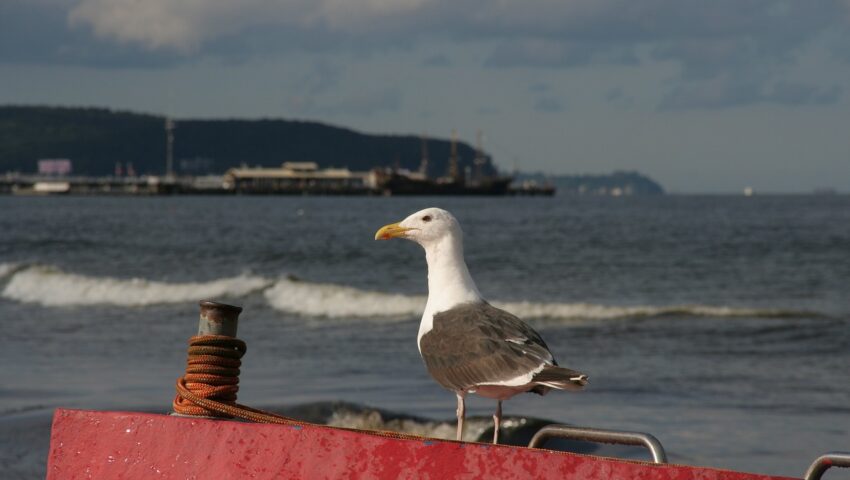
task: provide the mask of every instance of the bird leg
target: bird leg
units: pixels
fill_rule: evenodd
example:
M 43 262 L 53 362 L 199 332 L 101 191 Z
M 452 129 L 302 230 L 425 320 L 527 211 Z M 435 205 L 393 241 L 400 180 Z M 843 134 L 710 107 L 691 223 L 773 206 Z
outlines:
M 464 430 L 465 410 L 465 394 L 462 392 L 457 392 L 457 440 L 462 442 Z
M 500 426 L 502 413 L 502 400 L 498 400 L 496 410 L 493 416 L 494 422 L 494 427 L 493 444 L 497 444 L 498 442 Z

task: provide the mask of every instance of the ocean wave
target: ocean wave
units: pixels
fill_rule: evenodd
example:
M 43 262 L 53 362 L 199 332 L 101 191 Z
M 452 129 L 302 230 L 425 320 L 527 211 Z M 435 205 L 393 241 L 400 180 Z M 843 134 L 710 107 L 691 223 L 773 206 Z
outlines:
M 238 276 L 203 282 L 174 283 L 141 279 L 123 279 L 108 277 L 96 277 L 64 272 L 54 267 L 42 266 L 30 266 L 12 274 L 1 295 L 5 298 L 28 303 L 34 303 L 49 306 L 111 305 L 132 307 L 166 303 L 195 302 L 203 298 L 226 297 L 237 297 L 266 288 L 273 283 L 265 278 L 244 274 Z
M 13 273 L 20 268 L 20 265 L 15 263 L 0 263 L 0 280 L 2 280 L 9 276 Z
M 668 316 L 715 317 L 786 318 L 822 316 L 813 312 L 779 309 L 744 308 L 724 306 L 689 305 L 653 306 L 649 305 L 637 306 L 612 306 L 583 303 L 545 303 L 523 302 L 492 302 L 493 305 L 513 313 L 520 317 L 529 318 L 579 320 L 634 318 L 661 317 Z
M 272 307 L 280 311 L 307 316 L 338 318 L 353 317 L 376 318 L 402 318 L 421 315 L 426 301 L 426 297 L 364 290 L 341 285 L 306 282 L 286 277 L 277 282 L 264 293 L 267 300 Z
M 337 284 L 302 281 L 290 276 L 274 279 L 253 275 L 248 273 L 204 282 L 174 282 L 90 276 L 66 272 L 51 266 L 0 263 L 0 278 L 5 280 L 0 296 L 17 301 L 52 306 L 106 305 L 134 307 L 158 304 L 193 302 L 206 298 L 236 298 L 261 291 L 269 305 L 276 310 L 305 317 L 374 319 L 380 321 L 408 319 L 421 316 L 427 299 L 425 295 L 410 295 L 360 289 Z M 643 306 L 616 306 L 586 303 L 533 302 L 526 301 L 492 301 L 493 305 L 526 319 L 554 320 L 560 322 L 661 317 L 734 317 L 769 318 L 824 317 L 820 313 L 794 310 L 701 305 Z
M 453 417 L 445 420 L 437 420 L 384 410 L 358 404 L 343 402 L 315 402 L 305 404 L 284 406 L 273 410 L 292 417 L 311 422 L 352 429 L 380 431 L 391 431 L 439 439 L 454 439 L 456 434 L 456 421 Z M 500 443 L 515 445 L 527 445 L 533 435 L 542 427 L 554 423 L 554 421 L 530 417 L 507 415 L 502 418 L 501 427 Z M 492 438 L 493 419 L 488 415 L 484 416 L 468 415 L 465 422 L 464 441 L 490 442 Z M 599 448 L 591 445 L 574 445 L 572 451 L 589 453 Z M 453 412 L 447 408 L 446 413 Z
M 264 292 L 266 299 L 273 308 L 284 312 L 313 317 L 395 319 L 421 316 L 426 302 L 426 296 L 397 294 L 365 290 L 335 284 L 306 282 L 293 279 L 282 279 Z M 493 301 L 493 305 L 508 311 L 521 318 L 572 321 L 675 316 L 774 318 L 805 317 L 818 317 L 823 315 L 813 312 L 778 309 L 743 308 L 724 306 L 690 305 L 656 306 L 613 306 L 584 303 L 513 302 Z

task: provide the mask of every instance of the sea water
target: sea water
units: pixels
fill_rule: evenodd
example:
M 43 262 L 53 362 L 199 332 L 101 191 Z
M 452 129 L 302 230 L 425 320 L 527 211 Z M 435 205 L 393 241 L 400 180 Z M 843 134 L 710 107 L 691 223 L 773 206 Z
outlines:
M 612 198 L 558 196 L 553 198 L 90 197 L 0 198 L 0 469 L 7 478 L 43 478 L 52 408 L 63 407 L 167 412 L 174 394 L 174 382 L 184 369 L 186 341 L 196 330 L 199 300 L 210 299 L 243 306 L 238 335 L 249 344 L 241 375 L 240 402 L 338 425 L 399 430 L 452 437 L 455 398 L 428 377 L 416 348 L 416 331 L 427 293 L 425 257 L 419 246 L 406 241 L 374 242 L 375 230 L 424 207 L 439 206 L 453 211 L 464 227 L 467 263 L 482 293 L 495 304 L 525 319 L 538 329 L 561 364 L 590 375 L 585 392 L 519 396 L 505 403 L 505 416 L 652 433 L 662 442 L 673 462 L 800 476 L 813 458 L 828 450 L 850 450 L 850 196 L 680 196 Z M 494 402 L 472 397 L 467 404 L 471 415 L 490 416 Z

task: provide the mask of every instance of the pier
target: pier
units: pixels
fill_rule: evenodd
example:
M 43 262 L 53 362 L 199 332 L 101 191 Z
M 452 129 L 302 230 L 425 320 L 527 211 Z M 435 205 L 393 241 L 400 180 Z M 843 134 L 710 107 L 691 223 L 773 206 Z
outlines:
M 222 188 L 221 176 L 184 177 L 163 177 L 151 175 L 133 176 L 56 176 L 7 174 L 0 178 L 0 194 L 27 195 L 142 195 L 201 194 L 223 194 L 234 193 Z
M 534 195 L 551 196 L 556 192 L 553 187 L 526 183 L 508 186 L 498 190 L 478 192 L 474 186 L 450 189 L 440 184 L 433 182 L 411 192 L 395 187 L 376 171 L 358 172 L 343 168 L 320 169 L 313 162 L 286 162 L 279 168 L 243 167 L 230 169 L 222 175 L 187 176 L 159 175 L 118 176 L 48 175 L 8 173 L 0 177 L 0 194 L 31 196 L 60 195 L 111 195 L 115 196 L 186 195 L 366 195 L 387 196 L 408 194 L 429 195 L 461 195 L 475 193 L 482 195 Z

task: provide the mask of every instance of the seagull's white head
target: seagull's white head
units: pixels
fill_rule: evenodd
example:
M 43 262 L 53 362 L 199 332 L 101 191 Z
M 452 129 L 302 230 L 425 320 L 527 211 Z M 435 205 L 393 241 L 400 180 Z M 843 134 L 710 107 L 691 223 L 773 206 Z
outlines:
M 433 315 L 438 312 L 442 312 L 461 304 L 482 301 L 482 297 L 469 273 L 463 257 L 463 234 L 459 224 L 452 214 L 439 208 L 427 208 L 411 215 L 400 222 L 387 225 L 378 230 L 375 236 L 375 240 L 387 240 L 393 238 L 405 238 L 420 244 L 424 248 L 428 269 L 428 283 L 429 295 L 420 326 L 419 339 L 432 328 Z
M 452 214 L 445 210 L 438 208 L 428 208 L 412 214 L 400 222 L 387 225 L 378 230 L 375 235 L 375 240 L 386 240 L 394 238 L 404 238 L 418 243 L 427 249 L 429 245 L 436 244 L 447 238 L 455 240 L 462 240 L 462 231 L 458 222 Z

